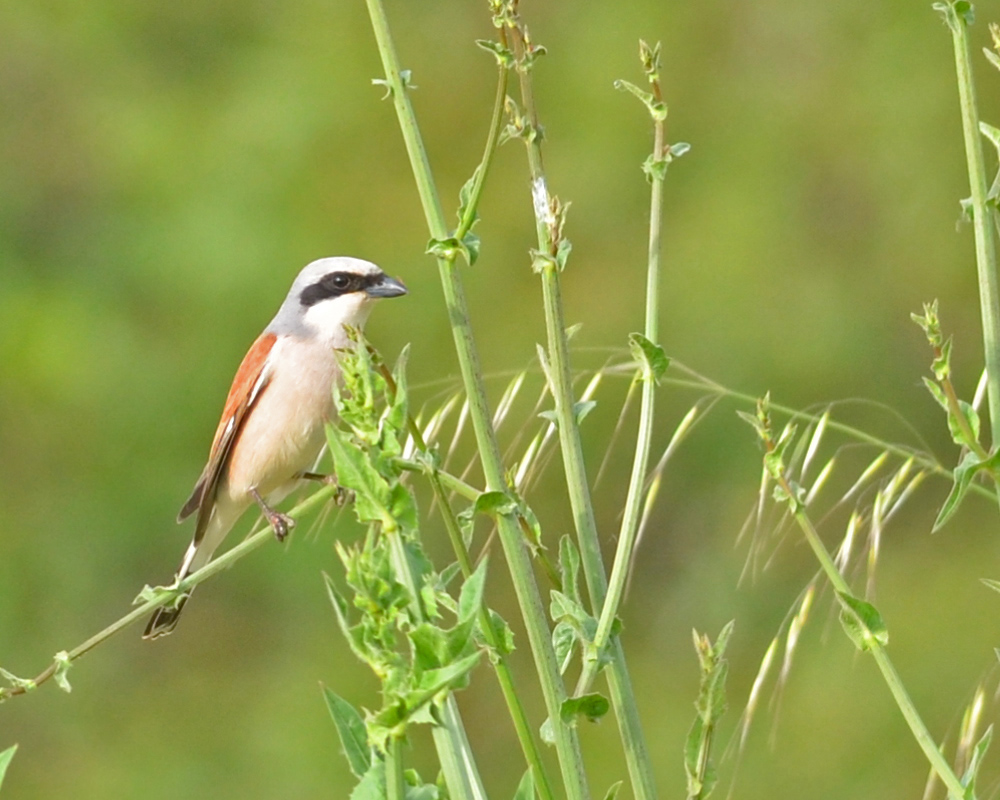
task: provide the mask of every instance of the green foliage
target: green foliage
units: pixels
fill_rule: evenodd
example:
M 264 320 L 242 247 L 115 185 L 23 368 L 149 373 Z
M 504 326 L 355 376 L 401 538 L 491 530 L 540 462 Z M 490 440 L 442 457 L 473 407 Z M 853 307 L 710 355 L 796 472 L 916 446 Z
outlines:
M 634 359 L 642 366 L 643 380 L 650 380 L 659 383 L 669 367 L 670 360 L 661 346 L 652 342 L 641 333 L 631 333 L 629 338 L 630 349 Z
M 16 753 L 18 746 L 15 744 L 0 752 L 0 787 L 2 787 L 3 781 L 10 763 Z
M 398 462 L 407 422 L 405 356 L 400 358 L 390 380 L 379 370 L 380 361 L 356 333 L 353 348 L 341 354 L 342 386 L 334 391 L 341 427 L 328 426 L 328 438 L 339 483 L 353 493 L 355 515 L 368 529 L 360 542 L 352 545 L 337 542 L 337 550 L 345 569 L 344 579 L 351 592 L 350 602 L 327 576 L 328 592 L 341 629 L 356 656 L 369 666 L 382 683 L 383 707 L 365 718 L 368 745 L 385 754 L 391 741 L 402 737 L 411 723 L 433 723 L 438 717 L 437 705 L 446 694 L 468 684 L 468 675 L 480 659 L 473 634 L 483 595 L 487 565 L 485 560 L 462 586 L 457 605 L 446 591 L 443 579 L 433 569 L 420 544 L 416 503 L 410 490 L 401 482 L 402 472 Z M 356 775 L 364 765 L 353 710 L 326 697 Z M 378 784 L 377 769 L 370 762 L 361 786 Z M 451 627 L 442 626 L 443 610 L 452 609 L 457 619 Z
M 889 637 L 887 628 L 879 612 L 872 604 L 853 596 L 848 593 L 839 591 L 838 598 L 843 608 L 840 617 L 841 624 L 848 636 L 859 650 L 864 651 L 870 650 L 875 643 L 884 646 L 888 644 Z
M 336 726 L 344 752 L 352 772 L 356 777 L 361 778 L 368 772 L 372 765 L 371 749 L 368 744 L 364 720 L 356 709 L 347 701 L 327 687 L 323 687 L 324 699 Z
M 697 715 L 688 734 L 684 751 L 684 763 L 687 780 L 687 795 L 690 800 L 703 800 L 710 795 L 717 781 L 717 775 L 710 759 L 711 749 L 718 722 L 726 711 L 725 684 L 728 673 L 728 663 L 724 657 L 725 651 L 734 628 L 734 621 L 725 625 L 714 643 L 706 636 L 693 631 L 694 646 L 698 657 L 700 670 L 699 693 L 695 704 Z
M 994 726 L 990 725 L 974 747 L 967 767 L 961 778 L 962 785 L 966 788 L 965 800 L 973 800 L 976 796 L 976 782 L 986 754 L 992 740 Z

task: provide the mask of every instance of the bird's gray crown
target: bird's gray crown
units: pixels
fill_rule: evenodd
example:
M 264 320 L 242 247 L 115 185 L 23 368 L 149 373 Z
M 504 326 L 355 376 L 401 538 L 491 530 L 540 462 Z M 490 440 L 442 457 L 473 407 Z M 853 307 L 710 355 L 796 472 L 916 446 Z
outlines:
M 276 334 L 300 334 L 304 332 L 303 319 L 308 308 L 320 301 L 347 292 L 366 288 L 369 283 L 376 282 L 385 275 L 376 264 L 356 258 L 342 256 L 324 258 L 312 262 L 302 269 L 293 282 L 289 292 L 267 330 Z M 338 288 L 338 284 L 345 282 L 338 275 L 358 278 L 355 285 L 348 284 Z

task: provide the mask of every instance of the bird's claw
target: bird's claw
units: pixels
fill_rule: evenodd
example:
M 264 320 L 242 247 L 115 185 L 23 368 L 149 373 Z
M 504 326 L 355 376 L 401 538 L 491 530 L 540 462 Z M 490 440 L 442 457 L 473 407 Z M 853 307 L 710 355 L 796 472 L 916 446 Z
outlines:
M 284 542 L 290 531 L 295 525 L 295 520 L 287 515 L 273 510 L 267 517 L 268 522 L 271 527 L 278 542 Z

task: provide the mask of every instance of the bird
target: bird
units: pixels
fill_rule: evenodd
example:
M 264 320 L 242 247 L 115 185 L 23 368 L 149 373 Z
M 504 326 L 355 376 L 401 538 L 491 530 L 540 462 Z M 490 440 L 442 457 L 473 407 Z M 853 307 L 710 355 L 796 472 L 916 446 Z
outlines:
M 406 295 L 406 286 L 369 261 L 344 256 L 323 258 L 310 263 L 299 272 L 277 313 L 250 348 L 235 374 L 203 471 L 178 516 L 179 523 L 196 513 L 195 533 L 177 571 L 175 585 L 208 563 L 230 530 L 250 506 L 257 505 L 281 542 L 295 521 L 273 508 L 312 471 L 325 445 L 325 425 L 335 414 L 332 389 L 339 376 L 338 351 L 349 346 L 347 326 L 361 329 L 376 299 Z M 155 639 L 173 632 L 190 591 L 153 613 L 142 638 Z

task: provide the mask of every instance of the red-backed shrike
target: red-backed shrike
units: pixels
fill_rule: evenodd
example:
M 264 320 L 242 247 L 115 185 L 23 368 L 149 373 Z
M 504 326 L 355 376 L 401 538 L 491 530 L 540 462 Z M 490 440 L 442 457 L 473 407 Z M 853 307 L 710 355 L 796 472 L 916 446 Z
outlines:
M 356 258 L 334 257 L 313 261 L 300 272 L 273 320 L 253 344 L 236 372 L 203 472 L 178 517 L 178 522 L 197 512 L 196 532 L 176 574 L 179 581 L 208 563 L 228 532 L 252 504 L 258 505 L 280 541 L 285 537 L 293 520 L 271 508 L 295 488 L 305 472 L 313 468 L 325 444 L 325 424 L 334 414 L 332 388 L 339 375 L 337 350 L 350 346 L 344 326 L 362 327 L 376 298 L 403 296 L 407 290 L 400 281 L 383 273 L 376 265 Z M 152 639 L 172 632 L 187 596 L 172 607 L 159 608 L 148 624 L 143 638 Z

